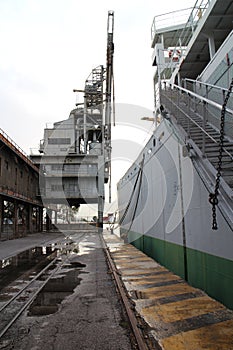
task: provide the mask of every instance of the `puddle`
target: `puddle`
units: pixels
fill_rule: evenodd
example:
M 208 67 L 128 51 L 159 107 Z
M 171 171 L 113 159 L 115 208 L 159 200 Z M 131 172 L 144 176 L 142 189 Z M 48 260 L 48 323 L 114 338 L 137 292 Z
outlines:
M 75 288 L 80 284 L 81 280 L 79 276 L 82 272 L 82 268 L 87 266 L 78 262 L 72 262 L 68 265 L 66 265 L 64 269 L 62 269 L 59 276 L 50 280 L 38 295 L 37 297 L 31 305 L 28 312 L 28 316 L 42 316 L 52 314 L 58 311 L 59 306 L 65 298 L 73 293 Z
M 86 266 L 86 265 L 79 262 L 74 261 L 72 262 L 71 260 L 70 264 L 65 266 L 67 268 L 82 268 Z
M 56 249 L 51 247 L 37 247 L 24 251 L 13 257 L 6 259 L 0 260 L 0 291 L 23 274 L 28 271 L 36 265 L 41 269 L 41 265 L 46 266 L 50 261 L 46 258 L 55 252 L 56 255 Z

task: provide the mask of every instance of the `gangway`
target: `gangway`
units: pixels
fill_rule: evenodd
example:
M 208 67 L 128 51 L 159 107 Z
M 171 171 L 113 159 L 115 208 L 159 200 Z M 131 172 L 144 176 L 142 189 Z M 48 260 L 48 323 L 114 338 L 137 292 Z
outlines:
M 224 116 L 222 113 L 222 105 L 208 98 L 174 84 L 175 85 L 168 84 L 164 82 L 160 89 L 161 103 L 166 106 L 166 111 L 163 109 L 163 115 L 166 119 L 170 119 L 174 127 L 177 128 L 179 135 L 183 135 L 183 140 L 188 150 L 189 154 L 196 169 L 210 194 L 210 203 L 215 190 L 216 178 L 220 177 L 220 185 L 218 191 L 220 198 L 218 205 L 230 226 L 233 230 L 233 213 L 232 209 L 233 187 L 233 135 L 232 124 L 233 110 L 227 107 Z M 226 133 L 222 131 L 222 122 L 221 114 L 224 118 Z M 223 136 L 223 145 L 219 144 Z M 203 84 L 200 81 L 199 85 Z M 219 88 L 220 92 L 223 89 Z

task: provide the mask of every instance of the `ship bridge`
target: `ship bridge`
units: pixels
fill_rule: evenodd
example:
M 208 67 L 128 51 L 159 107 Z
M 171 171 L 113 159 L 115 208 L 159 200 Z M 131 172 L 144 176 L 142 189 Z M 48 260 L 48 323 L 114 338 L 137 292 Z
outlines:
M 233 10 L 233 4 L 231 0 L 222 1 L 214 0 L 197 0 L 193 8 L 185 9 L 160 15 L 154 17 L 151 30 L 152 48 L 154 49 L 152 57 L 152 65 L 157 67 L 157 71 L 154 78 L 156 83 L 158 78 L 165 79 L 173 79 L 174 82 L 177 73 L 179 79 L 184 78 L 189 78 L 196 79 L 201 73 L 208 63 L 213 57 L 233 28 L 232 20 Z

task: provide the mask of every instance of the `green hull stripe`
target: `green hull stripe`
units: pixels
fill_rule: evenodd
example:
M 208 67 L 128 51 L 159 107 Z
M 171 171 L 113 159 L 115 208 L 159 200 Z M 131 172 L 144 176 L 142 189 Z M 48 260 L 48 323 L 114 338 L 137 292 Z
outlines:
M 193 286 L 202 289 L 209 295 L 222 303 L 229 308 L 233 310 L 233 261 L 222 258 L 195 250 L 188 248 L 186 249 L 187 259 L 187 268 L 188 278 L 187 282 Z M 184 278 L 184 248 L 179 245 L 161 240 L 150 236 L 141 235 L 131 232 L 128 235 L 128 241 L 149 256 L 176 274 Z M 124 231 L 121 229 L 123 234 Z

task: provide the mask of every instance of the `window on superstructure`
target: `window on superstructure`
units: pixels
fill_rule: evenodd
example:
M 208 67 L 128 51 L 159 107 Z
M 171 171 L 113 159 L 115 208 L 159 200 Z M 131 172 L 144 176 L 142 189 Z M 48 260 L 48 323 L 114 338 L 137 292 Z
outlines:
M 48 138 L 48 144 L 56 145 L 60 145 L 71 144 L 71 139 L 69 138 Z
M 64 172 L 68 173 L 77 172 L 79 171 L 79 165 L 77 164 L 64 164 Z

